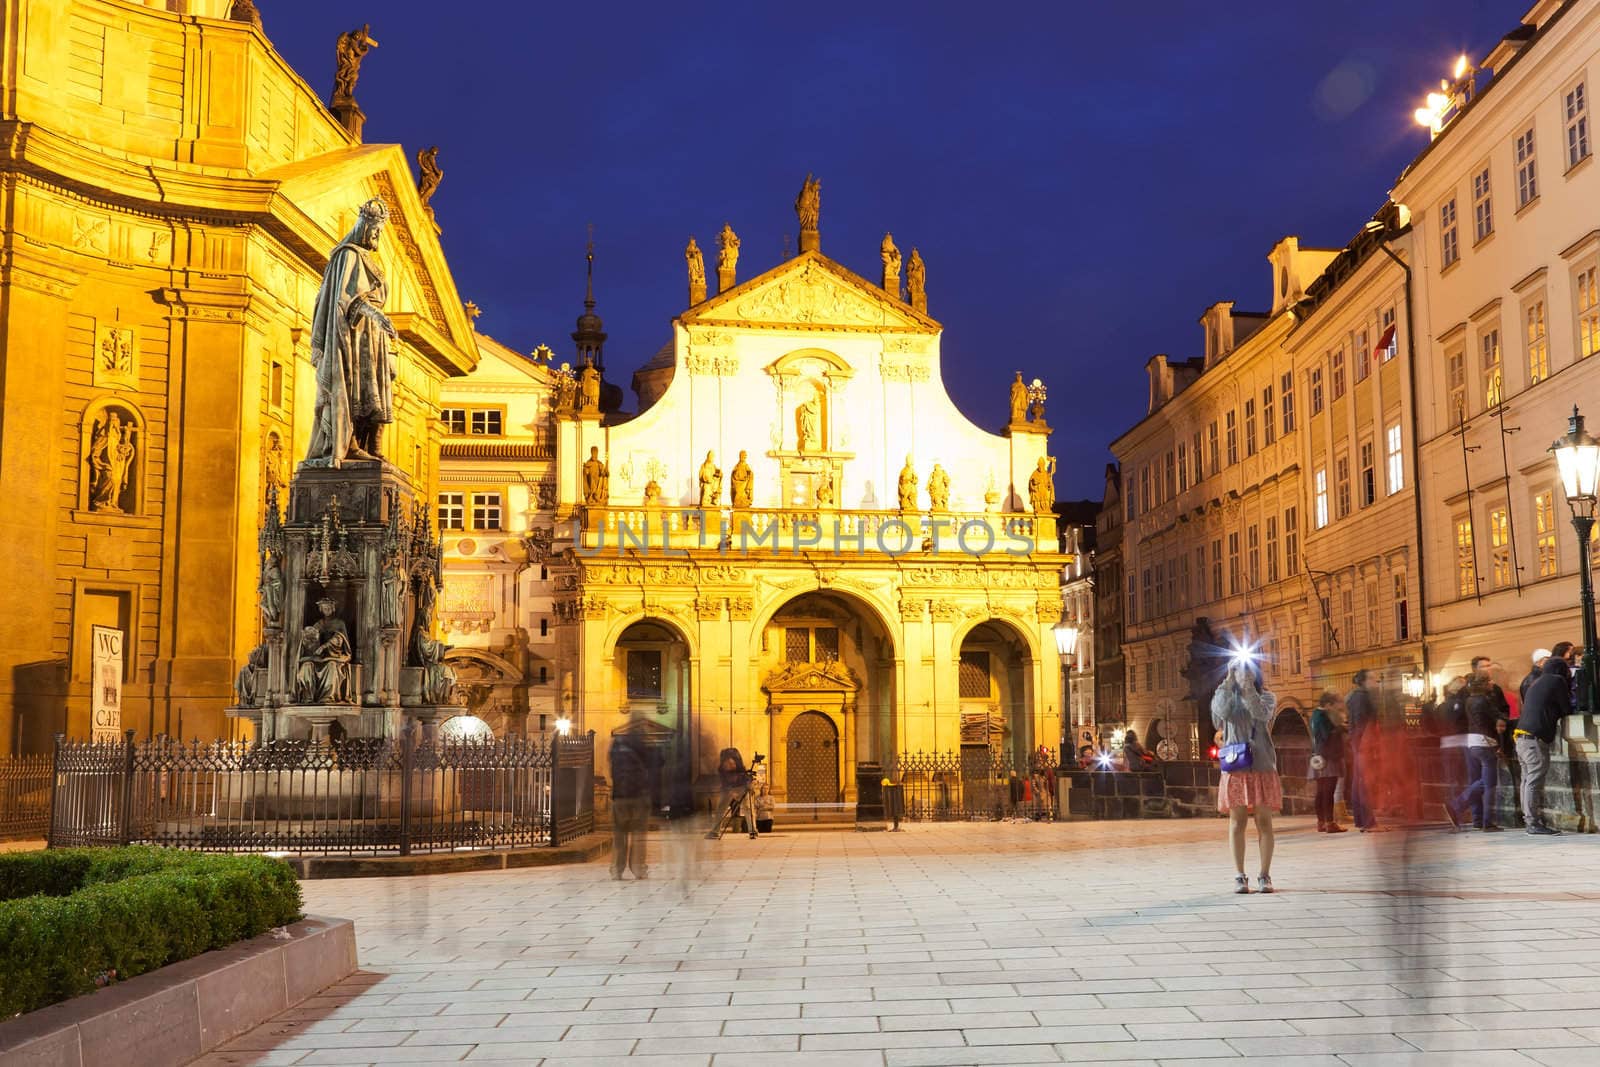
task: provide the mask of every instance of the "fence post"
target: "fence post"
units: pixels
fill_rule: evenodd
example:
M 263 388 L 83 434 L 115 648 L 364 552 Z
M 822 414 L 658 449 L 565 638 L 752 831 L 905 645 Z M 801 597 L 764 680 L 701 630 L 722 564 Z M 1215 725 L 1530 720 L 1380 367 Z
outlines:
M 132 829 L 132 813 L 134 762 L 134 729 L 127 729 L 124 734 L 124 755 L 120 844 L 125 846 L 131 843 Z
M 558 813 L 560 809 L 560 800 L 561 765 L 560 753 L 562 741 L 562 736 L 558 733 L 551 736 L 550 743 L 549 769 L 550 779 L 548 820 L 549 830 L 549 845 L 553 848 L 561 844 Z
M 400 740 L 402 781 L 401 786 L 400 838 L 399 847 L 401 856 L 409 856 L 411 848 L 411 816 L 413 784 L 412 779 L 414 763 L 414 724 L 408 722 L 402 731 Z
M 54 736 L 51 771 L 51 780 L 49 814 L 46 833 L 46 848 L 55 847 L 55 821 L 59 788 L 61 748 L 65 734 L 57 732 Z

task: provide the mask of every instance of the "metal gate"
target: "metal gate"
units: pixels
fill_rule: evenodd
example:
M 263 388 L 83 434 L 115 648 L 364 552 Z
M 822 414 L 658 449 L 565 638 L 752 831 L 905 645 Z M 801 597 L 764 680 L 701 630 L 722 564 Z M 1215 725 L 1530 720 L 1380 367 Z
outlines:
M 839 802 L 839 759 L 837 730 L 829 717 L 817 711 L 808 711 L 797 716 L 788 729 L 787 799 L 790 804 L 832 804 Z

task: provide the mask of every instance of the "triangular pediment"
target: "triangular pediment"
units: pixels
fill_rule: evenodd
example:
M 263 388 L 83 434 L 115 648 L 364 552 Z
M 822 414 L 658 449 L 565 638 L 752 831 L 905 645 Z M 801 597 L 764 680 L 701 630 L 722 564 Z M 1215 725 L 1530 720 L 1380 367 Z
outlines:
M 856 692 L 860 685 L 853 672 L 845 665 L 836 661 L 814 662 L 785 663 L 773 670 L 763 681 L 761 688 L 769 693 L 784 692 Z
M 808 251 L 732 289 L 700 303 L 680 316 L 680 322 L 777 328 L 938 333 L 941 324 L 822 254 Z

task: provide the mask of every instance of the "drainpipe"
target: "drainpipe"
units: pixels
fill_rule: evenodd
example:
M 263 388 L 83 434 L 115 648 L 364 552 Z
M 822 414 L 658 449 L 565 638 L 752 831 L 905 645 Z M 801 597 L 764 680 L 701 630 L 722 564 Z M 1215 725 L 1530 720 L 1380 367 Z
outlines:
M 1377 237 L 1378 248 L 1404 271 L 1408 378 L 1411 401 L 1410 426 L 1416 556 L 1415 564 L 1419 593 L 1416 612 L 1417 634 L 1421 651 L 1421 670 L 1425 678 L 1430 678 L 1426 621 L 1426 593 L 1422 515 L 1422 495 L 1420 491 L 1420 446 L 1418 413 L 1417 362 L 1415 339 L 1416 326 L 1413 314 L 1413 272 L 1409 264 L 1388 246 L 1389 231 L 1383 223 L 1368 223 Z

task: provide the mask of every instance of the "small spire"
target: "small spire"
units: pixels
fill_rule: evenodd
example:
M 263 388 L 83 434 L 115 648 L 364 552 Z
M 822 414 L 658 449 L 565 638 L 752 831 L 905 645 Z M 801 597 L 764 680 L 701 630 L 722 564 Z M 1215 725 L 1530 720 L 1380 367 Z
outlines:
M 593 294 L 594 232 L 594 225 L 590 222 L 587 226 L 588 237 L 586 249 L 587 272 L 585 306 L 591 312 L 595 306 L 595 302 Z

